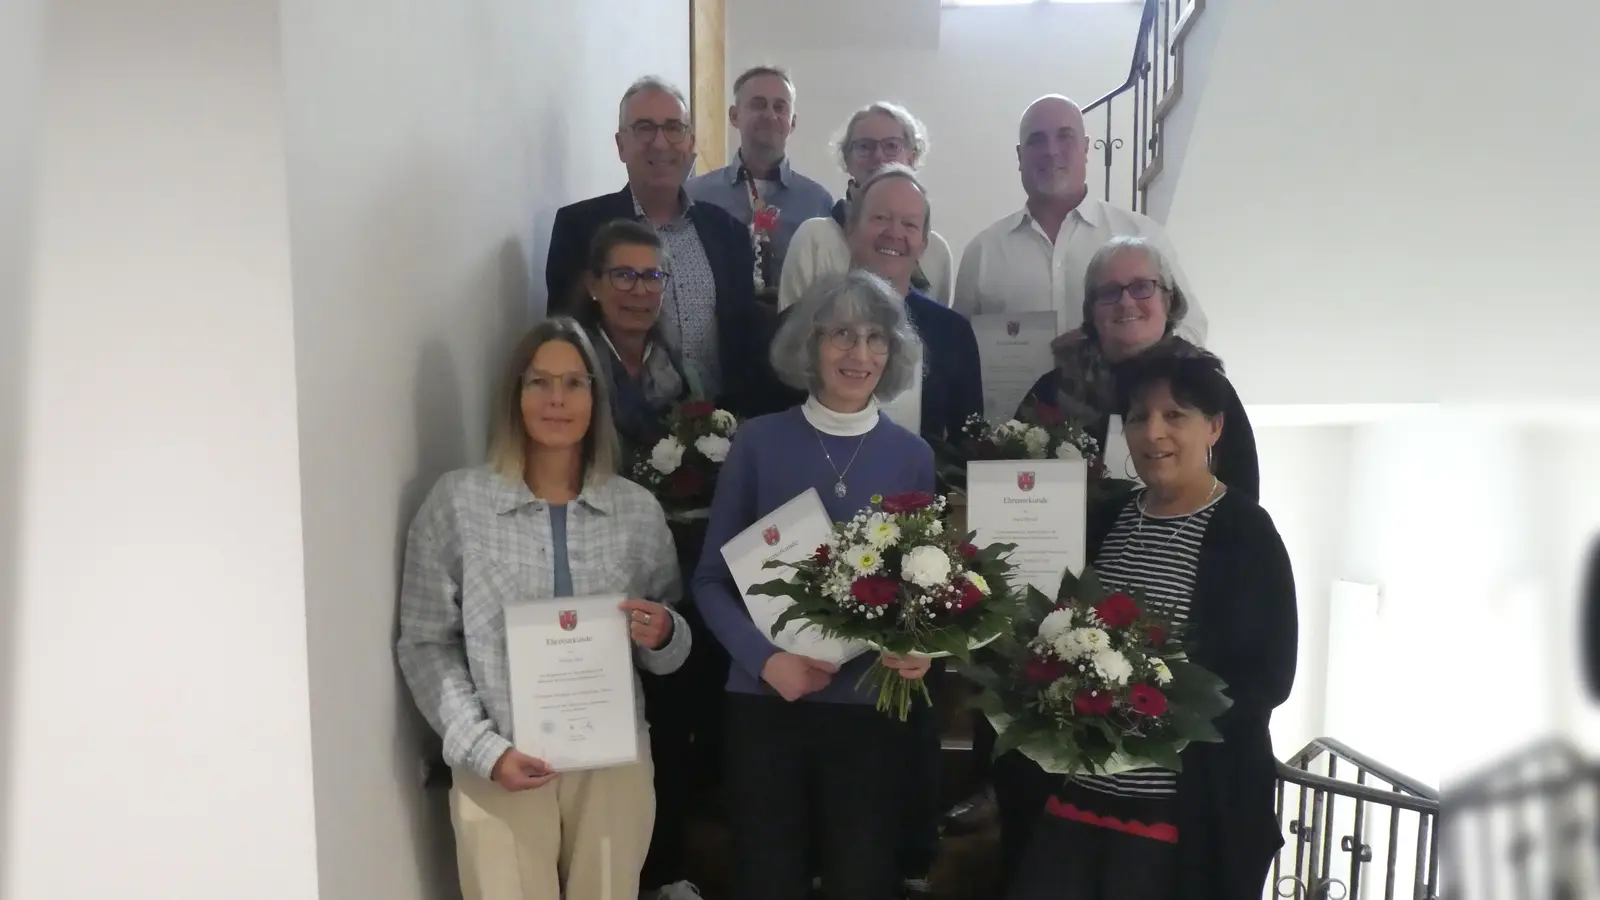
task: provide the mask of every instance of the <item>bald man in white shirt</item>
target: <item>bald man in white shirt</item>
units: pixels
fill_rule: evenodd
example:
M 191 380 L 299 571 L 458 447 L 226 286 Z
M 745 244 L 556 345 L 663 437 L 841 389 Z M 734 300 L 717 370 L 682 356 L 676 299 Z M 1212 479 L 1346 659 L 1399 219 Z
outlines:
M 1050 94 L 1033 102 L 1022 115 L 1016 149 L 1022 184 L 1028 198 L 1024 207 L 981 231 L 964 250 L 958 269 L 952 307 L 967 317 L 990 314 L 1056 311 L 1058 332 L 1064 333 L 1082 325 L 1084 276 L 1089 259 L 1111 236 L 1140 236 L 1153 241 L 1173 264 L 1177 282 L 1190 302 L 1189 313 L 1175 333 L 1203 347 L 1206 336 L 1207 321 L 1160 225 L 1143 215 L 1090 196 L 1086 181 L 1090 144 L 1081 109 L 1069 98 Z

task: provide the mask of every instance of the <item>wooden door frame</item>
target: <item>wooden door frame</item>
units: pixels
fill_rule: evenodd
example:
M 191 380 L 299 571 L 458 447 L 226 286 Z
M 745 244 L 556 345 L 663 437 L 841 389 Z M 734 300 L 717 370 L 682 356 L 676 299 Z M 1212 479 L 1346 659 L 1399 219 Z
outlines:
M 695 170 L 698 175 L 727 165 L 727 143 L 726 0 L 690 0 L 691 104 L 697 151 Z

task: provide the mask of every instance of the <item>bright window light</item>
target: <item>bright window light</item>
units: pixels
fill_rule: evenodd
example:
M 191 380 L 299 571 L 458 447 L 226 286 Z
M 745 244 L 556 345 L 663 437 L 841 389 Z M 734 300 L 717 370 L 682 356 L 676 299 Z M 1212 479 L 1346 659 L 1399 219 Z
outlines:
M 942 6 L 951 7 L 1015 6 L 1020 5 L 1077 4 L 1137 3 L 1142 0 L 941 0 Z

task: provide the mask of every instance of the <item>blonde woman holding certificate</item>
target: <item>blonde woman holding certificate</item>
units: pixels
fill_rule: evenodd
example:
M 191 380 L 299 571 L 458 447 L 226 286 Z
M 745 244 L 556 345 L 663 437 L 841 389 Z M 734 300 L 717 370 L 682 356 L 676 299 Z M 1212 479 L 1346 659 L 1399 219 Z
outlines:
M 435 485 L 409 530 L 403 578 L 398 658 L 420 710 L 442 738 L 446 760 L 453 768 L 451 809 L 464 900 L 633 900 L 651 835 L 654 801 L 651 764 L 637 677 L 632 689 L 639 738 L 635 763 L 563 773 L 514 746 L 505 609 L 532 601 L 566 597 L 623 596 L 615 627 L 628 629 L 635 667 L 660 674 L 676 670 L 690 654 L 690 629 L 672 606 L 681 597 L 681 578 L 663 510 L 649 492 L 615 474 L 616 446 L 606 388 L 593 348 L 576 322 L 560 317 L 537 325 L 515 350 L 495 407 L 489 465 L 448 473 Z

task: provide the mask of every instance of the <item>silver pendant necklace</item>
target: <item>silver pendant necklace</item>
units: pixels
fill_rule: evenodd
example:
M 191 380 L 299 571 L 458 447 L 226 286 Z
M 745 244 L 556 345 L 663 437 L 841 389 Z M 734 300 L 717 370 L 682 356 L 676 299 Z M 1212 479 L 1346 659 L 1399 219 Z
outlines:
M 813 426 L 813 429 L 826 460 L 835 473 L 837 479 L 833 489 L 834 496 L 842 499 L 846 497 L 848 492 L 845 476 L 859 454 L 867 436 L 870 432 L 862 435 L 850 460 L 842 471 L 834 463 L 822 439 L 821 432 Z
M 1214 476 L 1213 485 L 1204 502 L 1199 505 L 1195 510 L 1187 514 L 1185 520 L 1161 544 L 1154 546 L 1147 542 L 1142 534 L 1142 528 L 1146 517 L 1145 497 L 1141 495 L 1135 504 L 1139 514 L 1132 537 L 1132 541 L 1149 550 L 1160 549 L 1164 548 L 1173 542 L 1178 535 L 1183 533 L 1195 519 L 1196 514 L 1207 507 L 1216 495 L 1221 482 Z

